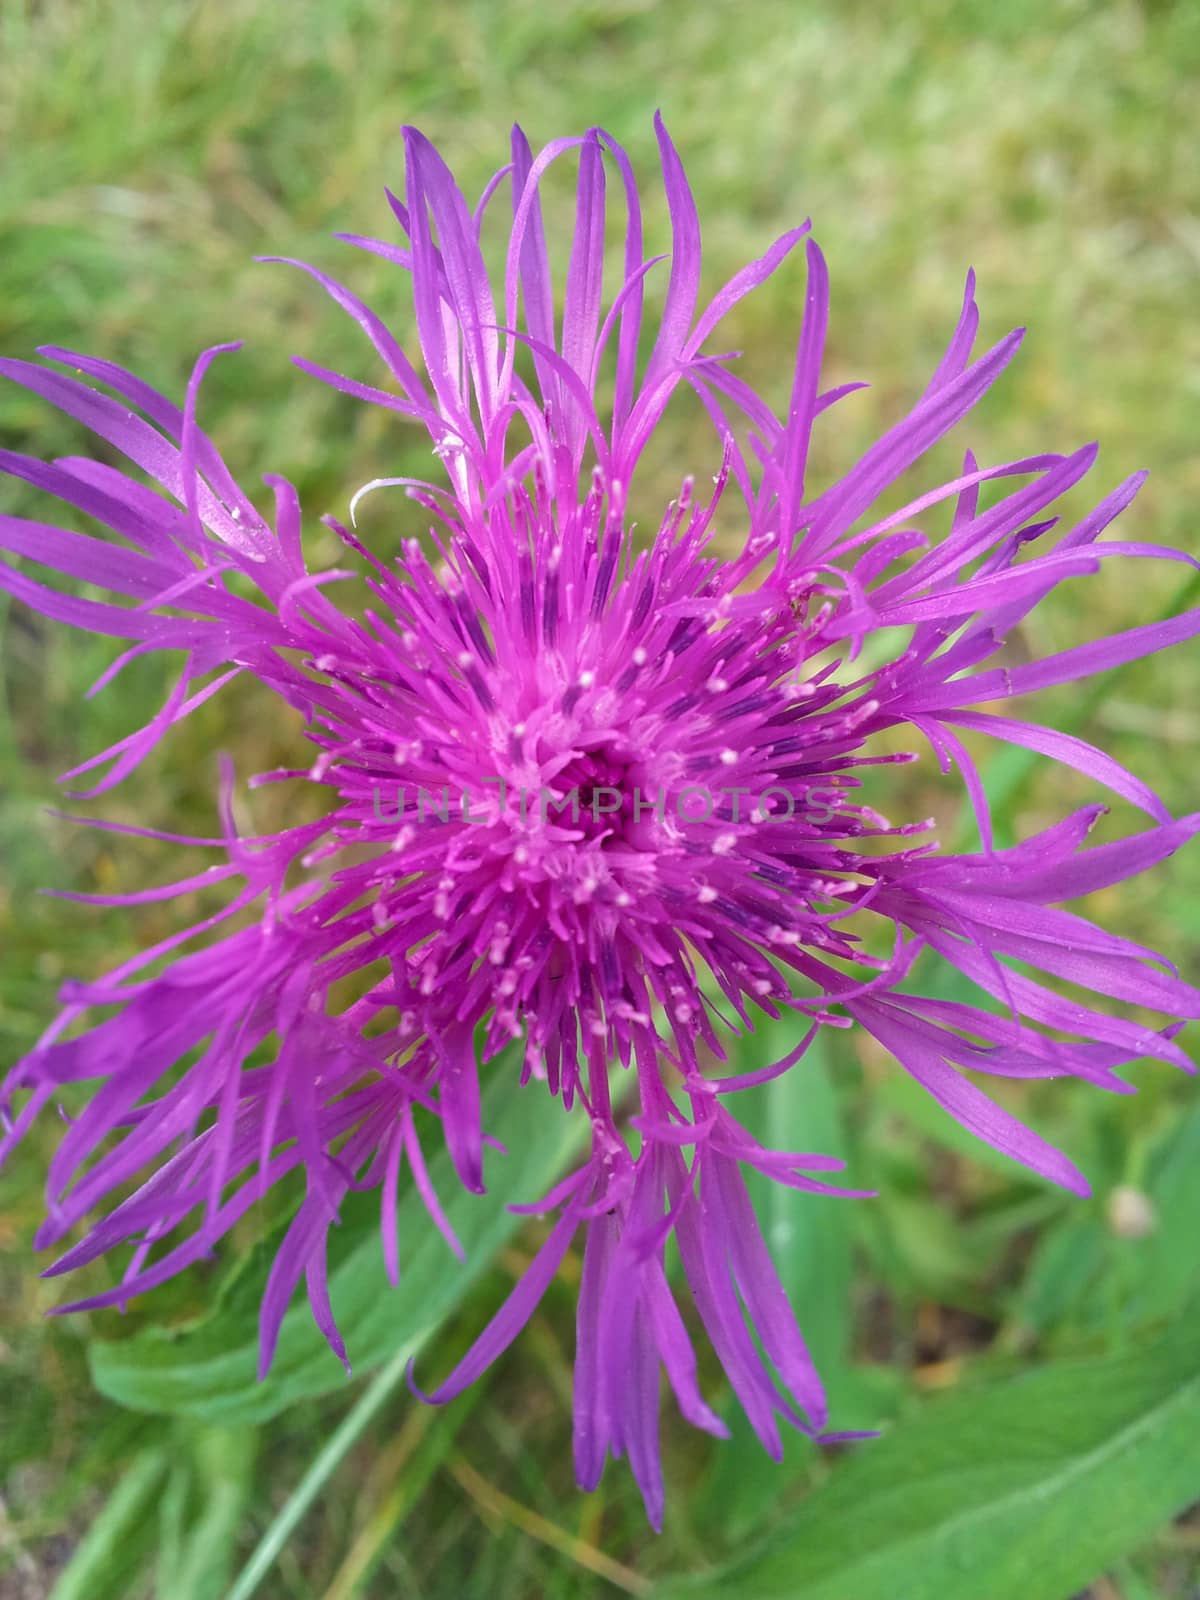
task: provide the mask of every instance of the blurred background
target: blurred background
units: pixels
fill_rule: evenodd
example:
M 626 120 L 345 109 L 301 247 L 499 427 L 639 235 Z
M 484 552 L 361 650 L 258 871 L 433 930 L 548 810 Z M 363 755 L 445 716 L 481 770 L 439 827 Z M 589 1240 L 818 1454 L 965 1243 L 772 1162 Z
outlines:
M 178 399 L 200 347 L 244 337 L 205 382 L 202 421 L 252 494 L 266 470 L 296 481 L 312 527 L 369 478 L 427 467 L 427 446 L 294 370 L 293 352 L 376 382 L 369 347 L 308 280 L 255 254 L 297 255 L 343 277 L 384 316 L 401 317 L 407 291 L 383 263 L 332 241 L 334 230 L 391 235 L 382 186 L 402 184 L 401 122 L 416 122 L 441 148 L 469 196 L 506 160 L 509 124 L 519 119 L 534 145 L 599 122 L 625 144 L 642 175 L 648 238 L 667 248 L 651 118 L 660 107 L 687 166 L 701 214 L 709 292 L 789 225 L 811 215 L 833 277 L 829 380 L 868 379 L 872 389 L 832 412 L 819 441 L 818 472 L 840 471 L 920 393 L 955 321 L 967 266 L 976 268 L 986 344 L 1021 322 L 1031 329 L 1020 358 L 920 482 L 949 476 L 969 443 L 986 463 L 1101 440 L 1091 501 L 1139 467 L 1152 473 L 1121 534 L 1195 550 L 1200 479 L 1200 162 L 1196 161 L 1200 7 L 1168 0 L 917 0 L 885 16 L 876 4 L 504 0 L 293 0 L 291 5 L 0 0 L 0 350 L 22 358 L 49 342 L 114 359 Z M 656 1593 L 682 1574 L 711 1574 L 765 1533 L 795 1540 L 795 1592 L 813 1600 L 1034 1594 L 965 1568 L 959 1587 L 838 1574 L 865 1540 L 944 1539 L 914 1455 L 910 1516 L 850 1458 L 822 1458 L 797 1439 L 776 1467 L 739 1425 L 725 1446 L 690 1431 L 663 1406 L 669 1513 L 656 1538 L 621 1466 L 588 1498 L 571 1483 L 569 1406 L 576 1266 L 565 1269 L 524 1338 L 456 1407 L 431 1413 L 409 1398 L 378 1334 L 352 1385 L 332 1360 L 285 1405 L 188 1400 L 191 1353 L 243 1326 L 255 1272 L 223 1257 L 129 1312 L 47 1321 L 62 1287 L 38 1280 L 31 1246 L 54 1129 L 46 1126 L 0 1176 L 0 1600 L 165 1600 L 510 1597 Z M 841 1149 L 874 1203 L 765 1199 L 767 1228 L 800 1316 L 832 1380 L 835 1425 L 931 1429 L 998 1475 L 980 1503 L 1042 1481 L 1027 1409 L 1059 1370 L 1150 1375 L 1138 1415 L 1196 1401 L 1200 1356 L 1169 1344 L 1200 1293 L 1200 1100 L 1165 1067 L 1133 1069 L 1141 1094 L 1121 1101 L 1054 1084 L 1012 1100 L 1093 1177 L 1090 1202 L 1046 1191 L 960 1135 L 883 1060 L 849 1039 L 812 1069 L 774 1084 L 755 1112 L 783 1146 Z M 94 701 L 82 696 L 114 652 L 0 600 L 0 1056 L 6 1066 L 35 1040 L 65 976 L 91 976 L 177 924 L 171 906 L 115 914 L 37 897 L 38 888 L 127 888 L 173 876 L 169 850 L 71 828 L 50 815 L 58 774 L 141 723 L 162 698 L 161 668 L 130 674 Z M 1141 1485 L 1164 1474 L 1116 1424 L 1076 1455 L 1116 1462 L 1120 1475 L 1072 1521 L 1096 1524 L 1095 1556 L 1046 1599 L 1140 1600 L 1200 1595 L 1200 1466 L 1159 1505 Z M 1041 717 L 1106 747 L 1156 786 L 1175 813 L 1194 809 L 1200 651 L 1187 649 L 1043 699 Z M 212 831 L 216 750 L 232 749 L 242 774 L 272 764 L 297 736 L 268 702 L 233 695 L 204 708 L 94 814 L 187 832 Z M 1019 647 L 1038 654 L 1171 613 L 1185 603 L 1180 568 L 1113 565 L 1067 587 L 1029 623 Z M 1200 936 L 1200 852 L 1192 850 L 1129 892 L 1100 895 L 1089 911 L 1171 955 L 1193 979 Z M 539 1242 L 537 1224 L 510 1232 L 460 1285 L 448 1254 L 394 1294 L 401 1322 L 426 1290 L 447 1300 L 435 1367 L 481 1328 Z M 723 336 L 777 401 L 786 393 L 804 289 L 799 262 L 739 308 Z M 1097 795 L 1082 779 L 999 756 L 987 773 L 1006 831 L 1024 834 Z M 42 456 L 92 451 L 91 440 L 32 396 L 0 390 L 0 442 Z M 711 440 L 686 411 L 665 433 L 643 496 L 669 498 L 684 473 L 713 471 Z M 956 821 L 924 761 L 884 809 Z M 383 541 L 407 531 L 405 502 L 391 501 L 365 524 Z M 54 516 L 6 481 L 0 510 Z M 782 1053 L 770 1037 L 744 1052 L 743 1069 Z M 1170 1459 L 1195 1453 L 1196 1409 Z M 1082 1409 L 1065 1389 L 1063 1440 Z M 138 1387 L 156 1361 L 171 1381 Z

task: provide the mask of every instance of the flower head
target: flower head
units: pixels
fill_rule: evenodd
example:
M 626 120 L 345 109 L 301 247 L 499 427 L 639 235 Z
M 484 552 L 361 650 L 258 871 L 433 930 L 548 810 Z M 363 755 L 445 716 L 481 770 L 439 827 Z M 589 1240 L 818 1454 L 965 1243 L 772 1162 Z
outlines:
M 226 771 L 218 839 L 226 861 L 167 887 L 106 898 L 128 906 L 228 880 L 226 908 L 91 982 L 67 984 L 58 1021 L 6 1080 L 7 1151 L 68 1082 L 98 1084 L 52 1161 L 41 1245 L 55 1244 L 132 1179 L 143 1179 L 54 1263 L 57 1273 L 132 1244 L 121 1283 L 80 1305 L 120 1304 L 192 1264 L 287 1172 L 302 1168 L 307 1193 L 274 1263 L 262 1306 L 262 1370 L 302 1274 L 319 1325 L 345 1360 L 325 1288 L 325 1237 L 350 1186 L 379 1186 L 384 1257 L 397 1276 L 396 1193 L 403 1163 L 452 1244 L 423 1156 L 440 1135 L 467 1190 L 485 1190 L 480 1074 L 512 1073 L 512 1093 L 551 1094 L 592 1129 L 585 1163 L 530 1207 L 556 1217 L 527 1274 L 435 1399 L 464 1387 L 517 1335 L 576 1235 L 583 1235 L 575 1409 L 577 1477 L 593 1487 L 609 1450 L 628 1458 L 657 1525 L 663 1496 L 657 1439 L 660 1368 L 688 1421 L 717 1434 L 667 1263 L 672 1239 L 700 1324 L 761 1441 L 778 1454 L 778 1419 L 826 1438 L 822 1388 L 757 1226 L 742 1170 L 824 1193 L 832 1158 L 763 1148 L 737 1120 L 738 1095 L 772 1075 L 797 1069 L 823 1027 L 864 1027 L 953 1117 L 1043 1177 L 1086 1193 L 1077 1167 L 992 1100 L 968 1074 L 1077 1078 L 1127 1093 L 1119 1068 L 1142 1055 L 1187 1067 L 1174 1035 L 1200 999 L 1159 957 L 1056 906 L 1158 863 L 1200 828 L 1200 817 L 1174 821 L 1147 785 L 1080 739 L 976 706 L 1082 678 L 1194 635 L 1198 611 L 1019 666 L 994 664 L 1005 638 L 1048 592 L 1114 556 L 1190 560 L 1174 551 L 1100 537 L 1140 487 L 1132 477 L 1065 533 L 1049 508 L 1093 465 L 1095 447 L 981 467 L 968 451 L 960 474 L 885 516 L 870 509 L 975 403 L 1016 353 L 1018 332 L 976 359 L 973 277 L 945 355 L 913 409 L 836 482 L 808 481 L 813 424 L 853 388 L 820 389 L 829 285 L 806 223 L 741 271 L 700 312 L 700 228 L 682 165 L 657 124 L 672 234 L 662 314 L 648 327 L 638 187 L 625 152 L 604 132 L 555 142 L 534 158 L 523 135 L 473 211 L 432 145 L 408 130 L 405 202 L 388 195 L 403 243 L 353 237 L 412 283 L 412 314 L 396 333 L 340 283 L 305 267 L 365 332 L 386 367 L 385 388 L 298 363 L 341 390 L 429 430 L 438 481 L 381 480 L 407 492 L 411 523 L 394 561 L 336 522 L 346 566 L 309 572 L 295 490 L 273 475 L 274 526 L 262 518 L 197 423 L 198 390 L 216 350 L 199 358 L 182 410 L 110 362 L 50 349 L 78 377 L 14 360 L 1 370 L 93 429 L 151 481 L 91 461 L 0 456 L 0 465 L 100 523 L 98 538 L 5 516 L 0 545 L 115 598 L 82 600 L 0 565 L 2 586 L 52 618 L 129 642 L 117 665 L 154 649 L 183 653 L 183 670 L 154 721 L 77 770 L 107 765 L 92 796 L 125 779 L 173 724 L 248 672 L 304 717 L 309 750 L 293 770 L 260 775 L 317 791 L 321 818 L 266 837 L 239 837 Z M 1132 839 L 1083 848 L 1102 807 L 1093 805 L 1013 848 L 997 849 L 964 729 L 1040 752 L 1133 802 L 1150 820 Z M 710 345 L 718 325 L 802 243 L 808 274 L 787 410 L 781 418 Z M 647 537 L 636 538 L 628 510 L 637 464 L 679 385 L 691 386 L 712 420 L 714 447 Z M 877 808 L 890 768 L 924 747 L 961 775 L 978 814 L 979 851 L 944 855 L 928 819 L 887 820 Z M 550 251 L 538 196 L 547 169 L 567 156 L 579 162 L 575 229 L 563 252 Z M 740 1076 L 719 1064 L 762 1016 L 795 1018 L 795 1050 L 773 1066 Z M 977 1002 L 924 999 L 907 975 L 922 950 L 958 970 Z M 623 266 L 605 285 L 606 188 L 615 172 L 624 228 Z M 480 227 L 510 196 L 512 217 L 502 273 L 488 275 Z M 1157 1028 L 1058 992 L 1029 970 L 1170 1020 Z M 371 593 L 364 606 L 339 606 L 339 582 L 358 574 Z M 902 726 L 913 750 L 875 740 Z

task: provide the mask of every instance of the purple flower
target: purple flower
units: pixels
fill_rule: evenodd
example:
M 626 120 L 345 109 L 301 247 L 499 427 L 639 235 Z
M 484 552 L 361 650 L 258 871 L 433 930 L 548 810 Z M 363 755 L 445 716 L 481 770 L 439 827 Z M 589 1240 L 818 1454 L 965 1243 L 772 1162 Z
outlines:
M 5 1081 L 6 1154 L 69 1083 L 97 1085 L 51 1161 L 39 1247 L 54 1244 L 140 1178 L 49 1270 L 59 1273 L 132 1245 L 119 1285 L 78 1305 L 118 1305 L 190 1266 L 286 1173 L 302 1168 L 307 1193 L 276 1258 L 262 1305 L 262 1371 L 302 1274 L 318 1325 L 345 1360 L 326 1291 L 325 1238 L 350 1187 L 379 1187 L 383 1255 L 397 1278 L 396 1195 L 402 1165 L 453 1247 L 424 1159 L 439 1129 L 465 1188 L 484 1192 L 480 1073 L 512 1073 L 512 1093 L 551 1094 L 592 1126 L 587 1162 L 528 1208 L 556 1217 L 529 1271 L 434 1400 L 459 1392 L 516 1337 L 576 1236 L 583 1236 L 575 1406 L 576 1473 L 592 1488 L 610 1451 L 628 1458 L 657 1527 L 663 1498 L 657 1431 L 661 1367 L 685 1417 L 713 1434 L 725 1429 L 701 1393 L 679 1282 L 764 1447 L 779 1454 L 779 1419 L 826 1438 L 823 1390 L 758 1229 L 742 1174 L 747 1166 L 792 1189 L 826 1192 L 830 1157 L 762 1148 L 736 1119 L 740 1093 L 801 1063 L 822 1027 L 860 1024 L 961 1123 L 1041 1176 L 1086 1194 L 1079 1170 L 985 1094 L 974 1077 L 1072 1077 L 1128 1093 L 1119 1068 L 1145 1055 L 1189 1067 L 1173 1036 L 1200 998 L 1161 958 L 1056 906 L 1159 863 L 1200 828 L 1200 815 L 1175 822 L 1148 786 L 1081 739 L 975 706 L 1088 677 L 1195 635 L 1200 610 L 1015 667 L 993 664 L 1005 638 L 1052 588 L 1114 556 L 1193 561 L 1175 551 L 1100 537 L 1141 486 L 1135 475 L 1065 533 L 1050 507 L 1093 465 L 1095 447 L 980 468 L 968 451 L 960 475 L 882 517 L 869 508 L 974 406 L 1017 351 L 1018 331 L 975 360 L 973 277 L 945 355 L 913 409 L 837 481 L 815 487 L 806 470 L 813 424 L 855 387 L 819 387 L 829 299 L 825 263 L 805 223 L 743 269 L 700 311 L 700 228 L 682 164 L 657 123 L 672 234 L 663 311 L 652 327 L 642 313 L 647 274 L 637 185 L 625 152 L 604 132 L 555 142 L 534 159 L 523 135 L 473 211 L 432 145 L 408 130 L 405 203 L 388 195 L 403 243 L 351 238 L 408 274 L 413 310 L 396 334 L 340 283 L 305 267 L 366 333 L 386 369 L 382 388 L 298 362 L 334 387 L 428 429 L 440 483 L 393 478 L 411 503 L 410 534 L 393 562 L 338 524 L 346 568 L 308 572 L 295 490 L 273 475 L 274 528 L 237 485 L 197 421 L 198 390 L 216 349 L 198 360 L 182 410 L 111 363 L 58 349 L 42 352 L 80 377 L 10 359 L 2 371 L 89 427 L 145 476 L 74 458 L 49 464 L 8 453 L 0 465 L 102 525 L 98 538 L 8 516 L 0 520 L 4 548 L 115 598 L 77 598 L 2 563 L 2 586 L 48 617 L 127 642 L 112 670 L 153 649 L 183 657 L 178 679 L 151 724 L 75 770 L 105 769 L 88 796 L 110 790 L 206 698 L 253 673 L 306 720 L 309 755 L 254 782 L 292 781 L 320 791 L 322 820 L 260 838 L 238 837 L 225 770 L 219 838 L 180 841 L 224 859 L 164 888 L 82 900 L 130 906 L 229 881 L 226 907 L 94 981 L 67 984 L 58 1020 Z M 1097 804 L 1011 849 L 998 849 L 963 730 L 1040 752 L 1123 797 L 1150 819 L 1134 837 L 1084 849 Z M 781 418 L 711 346 L 719 323 L 803 242 L 808 278 L 789 397 Z M 979 817 L 979 852 L 939 857 L 929 821 L 888 822 L 875 807 L 901 754 L 880 752 L 872 736 L 901 725 L 962 778 Z M 638 461 L 681 383 L 700 396 L 716 435 L 703 493 L 687 478 L 652 536 L 636 541 L 627 508 Z M 543 174 L 569 152 L 579 160 L 575 232 L 553 269 L 538 197 Z M 797 1048 L 773 1066 L 737 1077 L 713 1065 L 762 1017 L 794 1016 Z M 924 949 L 959 971 L 978 1003 L 921 998 L 907 973 Z M 606 186 L 614 176 L 626 242 L 620 281 L 605 288 Z M 482 220 L 512 199 L 503 271 L 489 276 L 480 244 Z M 358 575 L 370 601 L 339 607 L 338 582 Z M 1165 1018 L 1158 1028 L 1107 1009 L 1104 999 Z M 1068 999 L 1030 970 L 1072 985 Z M 635 1084 L 636 1111 L 613 1106 Z

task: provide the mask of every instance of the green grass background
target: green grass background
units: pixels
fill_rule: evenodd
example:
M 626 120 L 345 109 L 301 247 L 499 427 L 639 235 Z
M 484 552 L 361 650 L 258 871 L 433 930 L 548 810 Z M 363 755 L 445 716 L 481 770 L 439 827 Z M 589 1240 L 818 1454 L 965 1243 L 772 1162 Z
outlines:
M 244 483 L 276 470 L 296 480 L 312 522 L 374 476 L 421 467 L 422 450 L 389 419 L 336 397 L 289 367 L 292 352 L 372 378 L 370 350 L 309 282 L 253 255 L 296 254 L 344 275 L 384 314 L 401 315 L 405 286 L 330 239 L 332 231 L 387 232 L 382 186 L 402 181 L 400 123 L 415 122 L 441 146 L 469 193 L 503 161 L 514 118 L 535 143 L 600 122 L 624 142 L 645 175 L 649 237 L 665 238 L 650 119 L 659 106 L 685 159 L 701 211 L 710 290 L 791 223 L 811 214 L 833 274 L 832 376 L 869 378 L 872 391 L 833 413 L 820 441 L 819 470 L 842 467 L 923 388 L 955 316 L 966 266 L 977 268 L 985 338 L 1028 323 L 1026 349 L 957 440 L 991 461 L 1101 439 L 1095 496 L 1140 466 L 1153 473 L 1123 533 L 1196 550 L 1200 471 L 1200 179 L 1193 98 L 1200 67 L 1200 9 L 1193 4 L 918 0 L 910 5 L 743 3 L 342 0 L 272 5 L 0 0 L 0 349 L 18 357 L 49 341 L 110 357 L 179 396 L 199 347 L 244 336 L 246 351 L 217 365 L 204 390 L 204 420 Z M 853 1307 L 854 1407 L 892 1419 L 924 1392 L 989 1368 L 1118 1344 L 1138 1317 L 1167 1316 L 1191 1284 L 1198 1187 L 1179 1154 L 1195 1092 L 1158 1068 L 1134 1102 L 1045 1090 L 1030 1107 L 1097 1180 L 1093 1202 L 1064 1202 L 971 1155 L 872 1057 L 851 1047 L 834 1063 L 837 1106 L 859 1177 L 882 1197 L 853 1211 L 851 1282 L 808 1271 L 802 1321 Z M 760 1461 L 743 1435 L 719 1448 L 667 1417 L 668 1522 L 655 1539 L 620 1468 L 588 1499 L 571 1485 L 568 1412 L 574 1288 L 568 1270 L 521 1342 L 459 1410 L 431 1415 L 399 1392 L 370 1420 L 258 1591 L 294 1600 L 592 1595 L 713 1564 L 776 1521 L 824 1469 L 798 1448 L 780 1469 Z M 83 1354 L 91 1335 L 119 1336 L 118 1317 L 45 1321 L 61 1291 L 38 1280 L 29 1250 L 49 1129 L 0 1176 L 1 1597 L 47 1596 L 119 1483 L 134 1509 L 102 1565 L 115 1595 L 160 1595 L 173 1530 L 198 1524 L 232 1573 L 279 1513 L 352 1402 L 351 1391 L 232 1435 L 127 1414 L 91 1391 Z M 162 692 L 155 669 L 88 703 L 81 696 L 111 650 L 12 610 L 0 610 L 0 1052 L 7 1063 L 35 1038 L 62 976 L 94 974 L 169 924 L 170 911 L 117 916 L 36 897 L 39 886 L 94 888 L 166 877 L 169 853 L 67 828 L 47 815 L 58 773 L 137 724 Z M 1174 811 L 1193 809 L 1200 654 L 1193 648 L 1047 700 L 1047 716 L 1109 748 L 1155 783 Z M 232 748 L 243 772 L 268 763 L 292 735 L 266 703 L 225 701 L 195 718 L 98 814 L 208 832 L 217 748 Z M 1025 645 L 1040 652 L 1150 619 L 1170 606 L 1180 576 L 1141 564 L 1078 583 L 1029 624 Z M 1200 851 L 1132 890 L 1102 897 L 1096 912 L 1172 952 L 1191 976 L 1200 939 Z M 1195 1595 L 1199 1530 L 1184 1518 L 1095 1584 L 1095 1600 Z M 739 311 L 729 333 L 763 383 L 786 384 L 803 279 L 786 271 Z M 88 449 L 80 431 L 30 396 L 0 391 L 2 443 L 46 456 Z M 1008 825 L 1023 831 L 1092 796 L 1083 780 L 1022 774 L 1004 805 Z M 447 1332 L 455 1341 L 483 1324 L 537 1238 L 528 1233 L 491 1267 Z M 709 466 L 686 419 L 666 429 L 649 490 Z M 1147 1195 L 1155 1226 L 1137 1240 L 1113 1227 L 1114 1189 Z M 204 1297 L 203 1274 L 130 1319 L 185 1317 Z M 784 1212 L 771 1221 L 786 1259 L 793 1229 L 822 1225 Z M 920 776 L 901 804 L 942 805 Z M 194 1593 L 221 1596 L 220 1562 Z M 31 501 L 6 486 L 3 507 L 28 513 Z M 394 537 L 393 510 L 367 525 Z

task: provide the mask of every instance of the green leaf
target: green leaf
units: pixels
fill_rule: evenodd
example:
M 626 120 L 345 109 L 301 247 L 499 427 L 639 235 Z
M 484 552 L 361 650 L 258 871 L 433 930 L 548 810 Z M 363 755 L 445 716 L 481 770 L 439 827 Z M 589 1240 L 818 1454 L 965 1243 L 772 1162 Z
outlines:
M 840 1198 L 799 1193 L 752 1172 L 747 1178 L 764 1237 L 818 1367 L 827 1374 L 847 1361 L 850 1332 L 851 1238 L 853 1202 Z M 821 1153 L 847 1159 L 846 1139 L 827 1057 L 829 1045 L 820 1036 L 798 1065 L 755 1091 L 732 1108 L 756 1137 L 775 1149 Z M 786 1019 L 781 1023 L 766 1024 L 756 1033 L 753 1057 L 744 1049 L 739 1053 L 738 1070 L 747 1072 L 782 1057 L 795 1047 L 797 1024 Z
M 189 1449 L 179 1455 L 161 1500 L 157 1569 L 157 1592 L 174 1600 L 223 1600 L 228 1591 L 233 1561 L 245 1513 L 254 1489 L 253 1467 L 258 1439 L 251 1429 L 199 1427 L 190 1424 Z M 188 1500 L 199 1499 L 198 1514 L 187 1523 Z
M 1129 1563 L 1122 1563 L 1111 1574 L 1118 1586 L 1121 1600 L 1168 1600 L 1168 1596 L 1161 1590 L 1152 1586 L 1142 1574 Z
M 362 1506 L 364 1520 L 322 1600 L 352 1600 L 364 1594 L 373 1573 L 389 1552 L 404 1518 L 455 1449 L 461 1431 L 487 1393 L 490 1374 L 485 1374 L 449 1407 L 411 1410 L 395 1443 L 409 1443 L 400 1469 L 388 1484 L 381 1500 Z M 243 1577 L 227 1600 L 242 1600 L 254 1592 Z M 274 1529 L 267 1530 L 260 1547 L 270 1546 Z M 384 1372 L 372 1384 L 373 1389 L 383 1384 Z M 285 1506 L 276 1520 L 284 1519 L 290 1508 Z M 298 1496 L 306 1489 L 303 1482 L 296 1492 Z
M 763 1235 L 827 1390 L 832 1426 L 841 1429 L 875 1427 L 894 1399 L 874 1371 L 850 1366 L 852 1256 L 854 1228 L 861 1220 L 857 1203 L 843 1198 L 805 1194 L 775 1183 L 759 1173 L 747 1172 L 746 1179 Z M 754 1136 L 773 1149 L 820 1152 L 850 1160 L 848 1173 L 834 1178 L 851 1186 L 862 1179 L 850 1151 L 834 1081 L 837 1041 L 821 1037 L 791 1071 L 739 1097 L 732 1110 Z M 719 1529 L 727 1544 L 745 1540 L 773 1510 L 781 1476 L 796 1477 L 814 1462 L 814 1452 L 807 1438 L 784 1430 L 785 1469 L 766 1454 L 730 1393 L 720 1408 L 732 1435 L 716 1452 L 698 1503 L 701 1521 Z M 786 1019 L 762 1025 L 737 1051 L 736 1070 L 747 1073 L 786 1055 L 796 1044 L 796 1023 Z
M 877 1444 L 860 1445 L 791 1516 L 785 1529 L 762 1550 L 701 1579 L 662 1586 L 661 1595 L 737 1595 L 740 1600 L 897 1600 L 938 1600 L 969 1593 L 972 1600 L 1060 1600 L 1077 1591 L 1200 1495 L 1200 1328 L 1193 1314 L 1162 1340 L 1112 1356 L 1057 1364 L 934 1400 Z
M 1041 1235 L 1017 1299 L 1016 1310 L 1023 1326 L 1041 1335 L 1072 1318 L 1080 1304 L 1098 1286 L 1107 1289 L 1108 1236 L 1102 1220 L 1090 1210 L 1068 1215 Z
M 536 1084 L 520 1092 L 498 1061 L 484 1098 L 484 1126 L 504 1144 L 508 1153 L 489 1152 L 489 1193 L 482 1197 L 463 1191 L 443 1150 L 430 1161 L 430 1173 L 449 1220 L 466 1250 L 465 1263 L 456 1263 L 413 1189 L 404 1192 L 398 1206 L 402 1280 L 396 1289 L 386 1280 L 380 1240 L 378 1192 L 348 1196 L 341 1226 L 330 1235 L 330 1295 L 356 1373 L 366 1372 L 397 1355 L 414 1356 L 438 1329 L 522 1220 L 506 1209 L 510 1202 L 535 1200 L 550 1187 L 581 1142 L 588 1120 L 569 1116 Z M 137 1410 L 193 1415 L 208 1421 L 245 1423 L 273 1416 L 298 1400 L 327 1392 L 348 1381 L 300 1297 L 284 1318 L 276 1358 L 267 1381 L 257 1382 L 258 1306 L 275 1240 L 257 1250 L 211 1315 L 183 1331 L 152 1329 L 125 1341 L 94 1344 L 89 1354 L 94 1381 L 104 1394 Z
M 1130 1174 L 1150 1205 L 1151 1227 L 1143 1236 L 1121 1237 L 1097 1205 L 1069 1213 L 1042 1234 L 1015 1302 L 1020 1321 L 1040 1335 L 1063 1329 L 1121 1339 L 1175 1316 L 1200 1290 L 1200 1261 L 1194 1248 L 1195 1217 L 1200 1206 L 1200 1108 L 1176 1120 L 1145 1149 L 1131 1145 Z
M 131 1580 L 148 1555 L 153 1519 L 150 1514 L 153 1498 L 168 1470 L 169 1456 L 165 1448 L 146 1449 L 133 1461 L 88 1530 L 51 1592 L 50 1600 L 122 1600 L 134 1588 Z
M 403 1381 L 407 1363 L 407 1353 L 401 1350 L 363 1391 L 353 1407 L 306 1470 L 301 1482 L 289 1496 L 240 1572 L 227 1600 L 246 1600 L 255 1593 L 306 1513 L 368 1425 Z
M 1124 1316 L 1130 1327 L 1175 1314 L 1195 1294 L 1200 1280 L 1200 1259 L 1195 1248 L 1195 1220 L 1200 1210 L 1200 1107 L 1195 1107 L 1172 1127 L 1151 1156 L 1145 1185 L 1154 1210 L 1154 1225 L 1147 1237 L 1113 1240 L 1118 1289 L 1125 1301 Z

